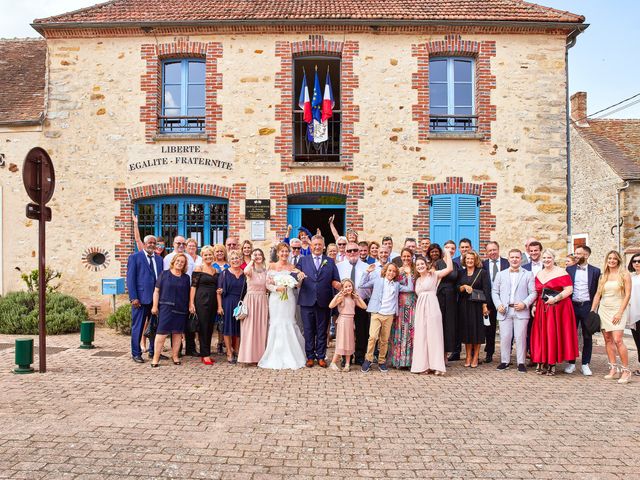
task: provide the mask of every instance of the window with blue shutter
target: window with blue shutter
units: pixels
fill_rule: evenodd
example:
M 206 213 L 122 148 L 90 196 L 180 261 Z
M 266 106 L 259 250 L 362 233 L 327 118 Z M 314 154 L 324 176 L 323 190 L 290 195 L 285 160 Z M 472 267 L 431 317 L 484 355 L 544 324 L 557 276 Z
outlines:
M 437 243 L 442 246 L 448 240 L 454 240 L 458 245 L 460 238 L 468 238 L 472 241 L 474 250 L 477 250 L 479 243 L 479 197 L 472 195 L 450 194 L 452 195 L 432 195 L 430 201 L 430 238 L 432 243 Z

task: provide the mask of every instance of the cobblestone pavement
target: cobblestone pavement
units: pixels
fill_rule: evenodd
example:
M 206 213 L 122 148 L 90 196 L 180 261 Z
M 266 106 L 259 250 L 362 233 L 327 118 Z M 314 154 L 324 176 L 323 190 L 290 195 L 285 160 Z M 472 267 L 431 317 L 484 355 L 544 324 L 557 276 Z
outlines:
M 470 370 L 457 361 L 444 377 L 413 375 L 406 371 L 379 372 L 375 366 L 369 374 L 333 372 L 319 368 L 280 372 L 218 363 L 210 368 L 189 357 L 181 367 L 165 362 L 157 369 L 133 363 L 127 353 L 129 339 L 98 328 L 95 350 L 78 350 L 79 335 L 48 337 L 48 346 L 67 348 L 48 355 L 48 374 L 13 375 L 13 337 L 0 335 L 0 478 L 84 478 L 88 479 L 157 478 L 263 479 L 306 478 L 321 479 L 395 478 L 637 478 L 640 461 L 640 377 L 627 386 L 603 379 L 606 358 L 598 346 L 592 365 L 595 375 L 589 379 L 579 374 L 541 377 L 530 371 L 524 376 L 513 369 L 498 373 L 495 363 Z M 634 366 L 637 360 L 635 350 L 630 355 Z

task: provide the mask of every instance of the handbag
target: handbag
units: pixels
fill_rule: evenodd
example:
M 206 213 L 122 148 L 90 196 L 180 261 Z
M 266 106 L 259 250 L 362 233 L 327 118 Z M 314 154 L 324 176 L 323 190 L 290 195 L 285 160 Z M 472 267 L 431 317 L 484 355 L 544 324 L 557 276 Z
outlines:
M 245 304 L 243 300 L 245 296 L 247 287 L 246 275 L 245 277 L 243 287 L 240 298 L 241 298 L 237 305 L 233 310 L 233 317 L 238 321 L 244 320 L 248 315 L 248 308 L 246 304 Z
M 550 298 L 554 298 L 562 292 L 553 289 L 547 288 L 543 288 L 541 295 L 541 297 L 546 303 Z
M 483 290 L 479 289 L 472 289 L 469 300 L 473 302 L 480 303 L 486 303 L 487 301 L 486 297 Z M 480 270 L 479 270 L 470 286 L 473 288 L 473 286 L 478 278 L 481 272 Z
M 147 326 L 144 332 L 143 333 L 144 337 L 148 338 L 152 338 L 155 337 L 157 331 L 158 325 L 158 316 L 156 315 L 151 315 L 147 324 Z
M 189 315 L 189 316 L 187 324 L 187 331 L 190 333 L 194 333 L 198 331 L 199 324 L 199 320 L 197 314 L 193 313 Z
M 597 333 L 600 329 L 601 324 L 601 320 L 599 314 L 594 311 L 590 311 L 584 323 L 584 325 L 589 334 L 593 335 L 593 334 Z

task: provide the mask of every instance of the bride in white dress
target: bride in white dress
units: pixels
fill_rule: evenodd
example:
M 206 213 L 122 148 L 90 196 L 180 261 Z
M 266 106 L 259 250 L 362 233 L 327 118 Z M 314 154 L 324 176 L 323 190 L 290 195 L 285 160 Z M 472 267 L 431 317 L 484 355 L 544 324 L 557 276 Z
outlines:
M 258 364 L 260 368 L 277 369 L 298 369 L 304 367 L 306 362 L 306 357 L 304 349 L 304 339 L 296 323 L 296 297 L 292 287 L 277 286 L 278 277 L 291 277 L 291 272 L 298 273 L 298 287 L 304 273 L 297 271 L 294 266 L 288 263 L 289 249 L 288 244 L 280 243 L 277 248 L 278 262 L 271 264 L 267 275 L 267 287 L 270 292 L 269 301 L 269 327 L 267 344 L 265 352 Z M 288 299 L 282 301 L 281 296 L 286 288 Z

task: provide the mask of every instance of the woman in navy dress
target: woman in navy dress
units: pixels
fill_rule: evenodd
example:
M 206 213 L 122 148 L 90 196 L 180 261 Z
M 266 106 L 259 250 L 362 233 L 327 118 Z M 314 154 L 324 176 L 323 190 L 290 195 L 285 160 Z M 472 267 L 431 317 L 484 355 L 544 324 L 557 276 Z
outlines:
M 179 354 L 182 343 L 182 339 L 189 310 L 190 278 L 187 274 L 188 260 L 185 254 L 179 253 L 172 258 L 169 269 L 162 272 L 157 281 L 153 297 L 152 314 L 158 315 L 158 326 L 156 334 L 154 355 L 151 366 L 158 367 L 160 356 L 167 336 L 171 334 L 172 342 L 172 356 L 174 364 L 180 365 Z
M 233 315 L 233 310 L 238 304 L 246 290 L 246 279 L 242 269 L 240 267 L 243 260 L 241 255 L 238 252 L 234 251 L 229 255 L 230 267 L 219 275 L 218 291 L 217 295 L 218 301 L 218 313 L 223 316 L 223 333 L 228 363 L 236 364 L 239 346 L 240 332 L 240 325 Z

